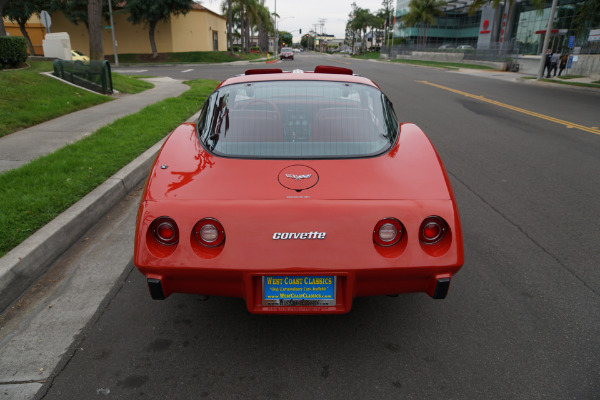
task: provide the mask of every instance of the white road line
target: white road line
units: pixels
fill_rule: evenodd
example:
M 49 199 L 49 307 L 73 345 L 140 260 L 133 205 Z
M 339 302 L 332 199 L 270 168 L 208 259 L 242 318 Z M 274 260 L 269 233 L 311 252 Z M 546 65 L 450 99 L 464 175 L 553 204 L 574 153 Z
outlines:
M 185 73 L 192 71 L 194 70 L 192 69 L 188 69 L 180 72 Z
M 128 70 L 112 69 L 113 72 L 122 73 L 140 73 L 149 71 L 147 69 L 141 70 Z

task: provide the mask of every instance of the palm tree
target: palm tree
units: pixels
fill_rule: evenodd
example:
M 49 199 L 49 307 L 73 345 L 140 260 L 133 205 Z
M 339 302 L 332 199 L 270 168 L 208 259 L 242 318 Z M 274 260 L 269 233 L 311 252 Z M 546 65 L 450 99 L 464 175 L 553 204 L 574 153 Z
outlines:
M 354 17 L 350 25 L 352 29 L 362 31 L 362 39 L 361 52 L 366 52 L 366 36 L 367 28 L 372 25 L 372 21 L 373 17 L 368 9 L 364 9 L 357 7 L 354 11 Z
M 232 29 L 233 19 L 232 4 L 232 0 L 227 0 L 227 39 L 229 44 L 230 52 L 231 55 L 234 55 L 233 40 Z
M 409 4 L 409 12 L 402 17 L 402 22 L 408 27 L 417 27 L 417 35 L 420 39 L 421 45 L 425 45 L 427 41 L 429 28 L 435 21 L 435 17 L 443 15 L 442 7 L 443 7 L 448 3 L 443 0 L 411 0 Z M 422 28 L 424 34 L 420 34 Z
M 258 28 L 259 34 L 258 45 L 262 53 L 268 51 L 268 39 L 269 35 L 273 30 L 273 25 L 270 14 L 269 10 L 264 4 L 264 0 L 262 0 L 258 7 L 257 13 L 258 17 Z

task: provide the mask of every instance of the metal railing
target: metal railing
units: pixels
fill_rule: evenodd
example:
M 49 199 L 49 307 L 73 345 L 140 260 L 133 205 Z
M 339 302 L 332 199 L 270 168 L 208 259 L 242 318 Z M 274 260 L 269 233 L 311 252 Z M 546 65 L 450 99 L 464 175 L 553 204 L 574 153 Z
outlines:
M 112 78 L 110 65 L 108 61 L 75 61 L 55 60 L 53 65 L 54 69 L 54 75 L 62 79 L 97 92 L 104 94 L 113 94 L 113 89 Z

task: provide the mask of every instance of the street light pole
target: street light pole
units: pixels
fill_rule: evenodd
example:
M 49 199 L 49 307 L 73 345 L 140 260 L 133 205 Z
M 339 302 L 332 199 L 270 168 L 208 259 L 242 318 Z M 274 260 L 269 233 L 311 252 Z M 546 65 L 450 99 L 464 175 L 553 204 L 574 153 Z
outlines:
M 276 59 L 278 55 L 278 26 L 277 28 L 278 22 L 278 18 L 276 10 L 276 0 L 275 1 L 274 9 L 275 23 L 275 35 L 274 54 Z
M 110 17 L 111 31 L 112 35 L 113 47 L 115 63 L 116 66 L 119 66 L 118 55 L 117 48 L 117 44 L 115 36 L 115 32 L 113 16 L 112 9 L 111 0 L 108 0 L 109 13 Z

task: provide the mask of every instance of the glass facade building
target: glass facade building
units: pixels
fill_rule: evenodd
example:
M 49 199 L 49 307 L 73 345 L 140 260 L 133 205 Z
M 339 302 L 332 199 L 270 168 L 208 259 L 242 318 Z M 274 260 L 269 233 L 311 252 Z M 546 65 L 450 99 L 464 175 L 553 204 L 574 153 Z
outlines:
M 508 1 L 495 8 L 488 4 L 470 15 L 469 10 L 473 0 L 450 0 L 442 7 L 443 15 L 435 18 L 435 23 L 425 29 L 421 26 L 409 27 L 402 21 L 402 17 L 409 13 L 410 0 L 397 0 L 395 36 L 407 44 L 419 44 L 426 47 L 455 47 L 463 45 L 470 45 L 477 48 L 496 48 L 502 46 L 518 47 L 519 54 L 541 54 L 552 5 L 551 1 L 547 1 L 543 9 L 535 9 L 530 0 L 514 1 L 512 8 Z M 600 0 L 583 1 L 571 0 L 559 0 L 554 16 L 550 44 L 550 48 L 558 52 L 565 52 L 571 48 L 583 53 L 599 53 L 600 40 L 595 39 L 594 33 L 600 28 Z

